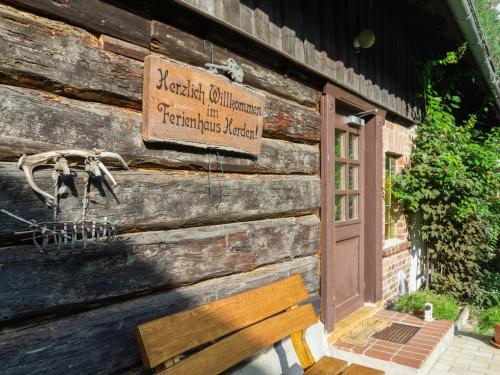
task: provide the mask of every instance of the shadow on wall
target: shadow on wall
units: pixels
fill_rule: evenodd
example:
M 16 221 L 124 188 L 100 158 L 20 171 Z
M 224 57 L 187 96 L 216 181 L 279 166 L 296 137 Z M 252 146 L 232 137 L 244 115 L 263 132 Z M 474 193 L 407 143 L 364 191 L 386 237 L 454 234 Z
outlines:
M 406 217 L 406 221 L 408 224 L 409 239 L 412 243 L 411 252 L 409 288 L 409 292 L 413 292 L 421 288 L 425 283 L 426 251 L 425 244 L 421 236 L 421 219 L 417 216 L 413 215 L 410 217 Z
M 281 279 L 295 273 L 303 272 L 306 285 L 316 284 L 315 273 L 307 271 L 317 270 L 317 260 L 315 256 L 301 257 L 274 265 L 266 265 L 265 259 L 257 268 L 255 253 L 271 246 L 263 240 L 276 231 L 276 226 L 263 227 L 251 226 L 244 231 L 235 224 L 123 235 L 115 245 L 97 252 L 54 252 L 44 255 L 28 244 L 0 248 L 0 325 L 0 367 L 4 375 L 29 374 L 117 374 L 129 368 L 128 374 L 145 373 L 138 368 L 140 357 L 132 330 L 138 324 L 188 309 Z M 30 219 L 45 220 L 52 218 L 52 210 L 31 198 L 35 195 L 27 186 L 22 172 L 12 173 L 0 166 L 0 206 Z M 299 368 L 283 360 L 283 351 L 278 347 L 276 351 L 283 374 L 296 374 Z M 74 215 L 80 215 L 81 195 L 74 191 L 64 199 L 73 201 Z M 103 184 L 97 194 L 111 200 L 109 185 Z M 0 230 L 20 226 L 1 217 Z M 130 199 L 122 199 L 120 185 L 113 192 L 122 203 Z M 250 249 L 253 240 L 259 240 L 259 248 Z M 310 246 L 317 249 L 317 239 Z M 258 373 L 258 365 L 252 374 Z

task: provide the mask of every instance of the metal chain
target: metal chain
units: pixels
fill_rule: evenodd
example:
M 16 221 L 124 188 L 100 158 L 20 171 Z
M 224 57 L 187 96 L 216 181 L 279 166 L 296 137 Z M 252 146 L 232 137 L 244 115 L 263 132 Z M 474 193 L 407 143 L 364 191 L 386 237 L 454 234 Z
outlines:
M 213 207 L 218 208 L 222 202 L 223 196 L 225 192 L 227 186 L 227 182 L 225 177 L 223 168 L 222 164 L 220 160 L 220 156 L 218 152 L 216 152 L 216 165 L 218 164 L 220 171 L 220 178 L 218 173 L 216 174 L 216 178 L 219 186 L 218 193 L 215 192 L 212 186 L 211 177 L 212 172 L 211 161 L 211 154 L 209 150 L 208 155 L 208 171 L 207 175 L 208 181 L 208 193 L 210 202 Z M 214 195 L 217 194 L 217 200 L 214 200 Z
M 56 232 L 57 226 L 58 221 L 59 223 L 59 207 L 60 199 L 59 190 L 61 186 L 61 176 L 59 172 L 57 178 L 54 184 L 54 195 L 56 198 L 55 204 L 53 206 L 53 223 L 54 221 L 53 228 L 54 232 Z M 58 244 L 58 238 L 57 233 L 54 237 L 54 242 Z
M 86 165 L 85 172 L 86 174 L 84 178 L 84 189 L 82 201 L 82 220 L 84 223 L 87 219 L 87 215 L 89 203 L 89 197 L 90 183 L 92 174 L 92 170 L 91 170 L 89 162 L 88 163 L 86 159 Z

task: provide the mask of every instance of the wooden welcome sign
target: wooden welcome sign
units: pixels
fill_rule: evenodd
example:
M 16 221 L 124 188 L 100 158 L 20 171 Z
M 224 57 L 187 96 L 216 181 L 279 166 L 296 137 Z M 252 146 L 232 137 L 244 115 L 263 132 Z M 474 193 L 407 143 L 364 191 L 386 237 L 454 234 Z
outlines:
M 143 111 L 142 138 L 148 142 L 169 142 L 198 147 L 220 149 L 258 155 L 260 151 L 265 101 L 264 95 L 201 69 L 191 67 L 156 56 L 147 56 L 145 60 L 143 91 Z

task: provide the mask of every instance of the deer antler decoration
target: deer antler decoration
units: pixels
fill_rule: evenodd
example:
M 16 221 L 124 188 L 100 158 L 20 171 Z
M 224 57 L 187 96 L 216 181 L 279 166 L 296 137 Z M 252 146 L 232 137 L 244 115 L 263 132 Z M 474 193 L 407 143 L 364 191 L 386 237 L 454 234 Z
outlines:
M 109 178 L 114 186 L 117 183 L 102 161 L 102 159 L 108 159 L 116 161 L 125 169 L 129 169 L 127 164 L 119 154 L 96 149 L 89 151 L 73 149 L 68 150 L 60 150 L 47 152 L 28 156 L 23 154 L 18 162 L 18 167 L 24 171 L 29 186 L 37 193 L 45 197 L 50 205 L 54 205 L 57 200 L 54 196 L 46 192 L 36 185 L 33 175 L 33 171 L 35 167 L 45 164 L 48 160 L 56 162 L 56 167 L 61 171 L 63 175 L 69 175 L 70 173 L 67 163 L 68 158 L 83 158 L 87 164 L 95 165 L 92 172 L 95 175 L 100 175 L 100 170 Z

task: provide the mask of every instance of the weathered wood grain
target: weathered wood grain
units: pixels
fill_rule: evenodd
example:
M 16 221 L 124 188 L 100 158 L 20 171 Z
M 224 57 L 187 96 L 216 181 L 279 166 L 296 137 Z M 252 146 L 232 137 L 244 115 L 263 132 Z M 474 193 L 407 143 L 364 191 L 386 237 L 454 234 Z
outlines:
M 123 40 L 128 41 L 149 48 L 150 36 L 150 20 L 135 13 L 127 11 L 124 7 L 116 6 L 105 1 L 95 0 L 88 0 L 84 1 L 76 0 L 55 1 L 49 0 L 7 0 L 9 3 L 41 13 L 56 17 L 75 25 L 83 27 L 94 32 L 107 34 Z
M 274 97 L 269 95 L 266 101 L 264 124 L 264 135 L 269 137 L 280 138 L 290 140 L 306 140 L 312 142 L 320 142 L 320 133 L 321 121 L 320 114 L 316 111 L 304 107 L 295 103 Z
M 144 64 L 136 59 L 143 59 L 146 50 L 139 47 L 135 49 L 128 48 L 119 40 L 103 35 L 99 40 L 93 35 L 81 29 L 56 21 L 46 19 L 0 4 L 0 82 L 21 86 L 37 87 L 63 95 L 88 100 L 141 109 L 143 68 Z M 274 96 L 268 96 L 268 108 L 265 115 L 269 120 L 269 128 L 268 137 L 277 136 L 299 142 L 310 137 L 310 126 L 319 126 L 319 114 L 314 110 Z M 280 118 L 279 131 L 274 127 L 273 122 Z M 130 54 L 133 60 L 119 55 Z M 111 53 L 101 48 L 103 47 L 117 53 Z M 307 122 L 296 121 L 303 117 Z M 308 125 L 309 120 L 314 125 Z
M 212 174 L 211 179 L 213 193 L 210 197 L 208 192 L 209 184 L 207 173 L 203 172 L 149 171 L 117 171 L 112 172 L 119 186 L 111 188 L 106 182 L 92 187 L 89 196 L 91 201 L 88 213 L 89 217 L 99 218 L 108 217 L 110 221 L 118 220 L 120 228 L 127 231 L 133 230 L 174 228 L 189 226 L 284 216 L 294 216 L 314 212 L 319 209 L 320 201 L 319 177 L 315 176 L 238 175 L 226 173 L 221 184 L 223 191 L 220 200 L 218 177 Z M 15 163 L 0 163 L 0 207 L 27 218 L 42 221 L 51 221 L 52 211 L 45 206 L 27 184 L 23 172 L 17 169 Z M 60 201 L 60 220 L 77 220 L 81 215 L 81 205 L 84 171 L 73 169 L 76 174 L 73 181 L 77 189 L 68 189 L 68 195 Z M 50 168 L 35 172 L 35 179 L 40 187 L 48 192 L 53 190 Z M 15 219 L 3 218 L 0 222 L 0 234 L 6 237 L 19 228 L 19 223 Z
M 288 218 L 190 228 L 166 231 L 136 233 L 119 236 L 119 242 L 108 249 L 83 253 L 67 251 L 56 254 L 42 255 L 32 244 L 0 249 L 0 301 L 0 322 L 64 310 L 73 305 L 73 310 L 81 309 L 83 305 L 160 288 L 169 289 L 198 282 L 207 279 L 240 272 L 247 272 L 264 265 L 315 254 L 319 248 L 319 219 L 314 215 L 298 218 Z
M 314 89 L 262 66 L 241 56 L 235 56 L 235 54 L 221 47 L 208 43 L 202 39 L 160 22 L 152 21 L 152 35 L 151 50 L 164 54 L 171 58 L 199 66 L 203 66 L 210 61 L 212 48 L 217 63 L 223 63 L 230 57 L 234 58 L 242 68 L 245 74 L 243 82 L 255 87 L 309 106 L 317 107 L 319 103 L 319 92 Z
M 56 21 L 46 19 L 0 4 L 0 81 L 9 83 L 34 86 L 49 89 L 54 92 L 86 99 L 130 106 L 140 109 L 140 103 L 142 99 L 142 85 L 143 63 L 99 49 L 99 40 L 87 31 Z
M 109 374 L 124 370 L 140 361 L 139 352 L 133 336 L 133 327 L 147 321 L 188 309 L 278 280 L 296 273 L 302 274 L 306 287 L 310 293 L 319 290 L 319 263 L 317 255 L 259 268 L 251 272 L 238 274 L 206 281 L 190 286 L 139 298 L 128 302 L 120 303 L 34 326 L 4 331 L 0 334 L 0 365 L 4 375 L 47 374 Z
M 134 59 L 140 61 L 144 61 L 145 57 L 151 54 L 150 50 L 143 47 L 138 46 L 132 43 L 123 41 L 119 39 L 103 34 L 99 38 L 99 44 L 102 49 L 113 52 L 120 55 Z
M 120 153 L 130 165 L 153 164 L 176 168 L 208 168 L 208 157 L 205 150 L 170 145 L 158 146 L 145 144 L 141 137 L 141 114 L 135 111 L 107 105 L 78 101 L 48 94 L 41 91 L 4 85 L 0 85 L 0 134 L 0 160 L 8 160 L 16 157 L 23 153 L 29 154 L 58 149 L 71 148 L 91 149 L 95 147 Z M 289 174 L 313 174 L 319 172 L 319 150 L 313 146 L 263 138 L 261 154 L 257 159 L 234 154 L 223 154 L 219 159 L 225 172 L 230 171 Z M 290 129 L 299 128 L 299 122 L 290 120 Z M 212 164 L 216 162 L 214 154 L 211 158 Z M 213 169 L 221 166 L 212 165 Z M 288 109 L 279 107 L 284 111 Z

